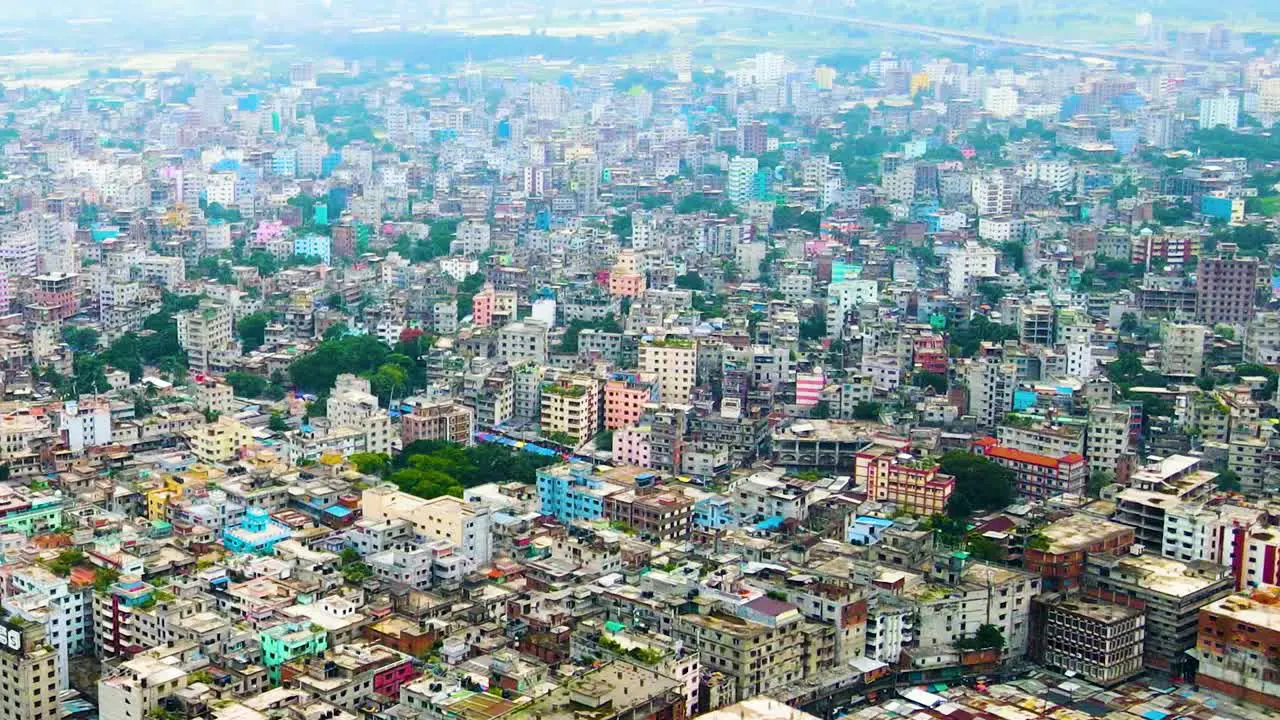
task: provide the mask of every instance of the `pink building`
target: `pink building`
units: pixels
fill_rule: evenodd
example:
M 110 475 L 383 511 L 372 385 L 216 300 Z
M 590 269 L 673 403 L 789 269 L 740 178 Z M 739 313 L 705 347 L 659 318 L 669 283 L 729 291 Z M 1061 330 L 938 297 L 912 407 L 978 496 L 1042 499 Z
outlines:
M 417 677 L 419 673 L 414 667 L 410 658 L 406 657 L 401 661 L 378 671 L 373 676 L 373 686 L 374 692 L 385 697 L 398 698 L 401 686 Z
M 612 296 L 638 297 L 645 291 L 645 278 L 641 273 L 621 272 L 615 269 L 609 273 L 609 291 Z
M 635 373 L 614 373 L 606 383 L 604 390 L 605 416 L 604 420 L 606 430 L 615 430 L 636 424 L 642 415 L 646 404 L 657 400 L 656 385 L 649 376 Z
M 822 391 L 825 386 L 825 380 L 823 372 L 819 369 L 817 373 L 797 373 L 795 397 L 797 405 L 801 407 L 812 407 L 818 404 Z
M 472 324 L 478 327 L 489 327 L 492 323 L 494 310 L 496 303 L 496 293 L 491 285 L 487 285 L 473 297 L 472 314 Z
M 283 237 L 285 230 L 284 224 L 279 221 L 266 221 L 259 224 L 255 231 L 253 245 L 257 247 L 262 247 L 267 245 L 271 241 Z
M 625 464 L 643 467 L 651 467 L 651 446 L 650 439 L 651 429 L 647 427 L 628 427 L 619 429 L 614 432 L 612 443 L 612 464 Z

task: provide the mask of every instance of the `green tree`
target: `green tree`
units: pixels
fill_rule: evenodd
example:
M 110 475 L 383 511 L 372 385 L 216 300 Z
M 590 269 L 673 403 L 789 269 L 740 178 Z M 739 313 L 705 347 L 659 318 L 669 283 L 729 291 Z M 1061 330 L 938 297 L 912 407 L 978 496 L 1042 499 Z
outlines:
M 940 463 L 940 472 L 955 477 L 956 483 L 948 508 L 948 513 L 954 517 L 966 517 L 974 512 L 1003 509 L 1013 501 L 1013 472 L 984 457 L 962 451 L 952 451 L 943 456 Z
M 262 397 L 268 386 L 268 380 L 260 376 L 240 371 L 231 371 L 225 376 L 225 380 L 232 387 L 234 395 L 246 398 L 255 398 Z
M 1226 469 L 1219 473 L 1216 481 L 1218 489 L 1230 492 L 1240 492 L 1242 489 L 1241 479 L 1237 473 L 1229 469 Z
M 249 352 L 262 346 L 265 341 L 265 330 L 272 317 L 266 312 L 251 313 L 240 319 L 236 326 L 237 333 L 241 341 L 244 352 Z
M 675 285 L 677 288 L 703 292 L 706 288 L 705 280 L 695 271 L 690 271 L 675 278 Z
M 373 475 L 382 475 L 390 466 L 390 458 L 386 455 L 382 453 L 354 453 L 348 457 L 348 461 L 355 465 L 358 471 L 364 474 Z
M 879 420 L 882 409 L 881 403 L 863 401 L 856 404 L 853 411 L 854 418 L 860 420 L 870 420 L 872 421 Z
M 917 372 L 912 377 L 911 382 L 913 386 L 922 388 L 931 387 L 939 394 L 945 394 L 948 389 L 948 381 L 946 376 L 940 374 L 925 372 Z
M 875 205 L 863 208 L 862 215 L 872 222 L 874 225 L 881 226 L 887 225 L 892 219 L 892 213 L 887 209 L 881 206 Z
M 288 424 L 281 414 L 277 412 L 272 412 L 269 418 L 268 425 L 268 429 L 274 432 L 285 432 L 290 429 Z

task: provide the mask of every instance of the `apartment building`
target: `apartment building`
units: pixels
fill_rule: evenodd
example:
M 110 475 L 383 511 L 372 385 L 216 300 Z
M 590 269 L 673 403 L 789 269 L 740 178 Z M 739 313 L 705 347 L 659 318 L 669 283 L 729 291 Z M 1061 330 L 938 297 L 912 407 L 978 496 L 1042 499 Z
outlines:
M 1029 499 L 1042 500 L 1059 495 L 1068 494 L 1084 496 L 1087 488 L 1089 469 L 1084 456 L 1076 453 L 1055 457 L 998 446 L 985 450 L 985 456 L 1014 473 L 1014 488 L 1019 495 Z
M 239 356 L 239 346 L 233 334 L 233 315 L 229 305 L 205 298 L 195 310 L 177 313 L 176 318 L 179 343 L 188 355 L 189 368 L 196 373 L 219 373 L 230 369 L 235 358 Z
M 491 523 L 490 509 L 483 505 L 473 504 L 458 498 L 447 496 L 427 500 L 398 491 L 393 484 L 385 483 L 362 491 L 361 503 L 363 518 L 375 523 L 401 519 L 409 521 L 418 537 L 447 540 L 477 568 L 489 562 L 492 556 Z
M 558 377 L 555 381 L 543 383 L 541 389 L 541 403 L 540 426 L 543 435 L 560 434 L 572 438 L 575 444 L 587 441 L 599 432 L 600 404 L 600 384 L 594 377 L 584 374 L 566 374 Z
M 1074 514 L 1053 522 L 1040 529 L 1029 541 L 1024 554 L 1024 568 L 1042 577 L 1045 591 L 1075 591 L 1081 587 L 1087 558 L 1094 554 L 1109 555 L 1126 552 L 1134 539 L 1134 530 L 1128 526 L 1083 514 Z
M 1198 663 L 1195 681 L 1200 686 L 1221 694 L 1255 703 L 1280 713 L 1280 669 L 1274 660 L 1280 647 L 1280 587 L 1267 585 L 1224 597 L 1206 605 L 1199 611 L 1196 644 L 1193 653 Z
M 1094 554 L 1087 557 L 1083 591 L 1090 597 L 1143 610 L 1146 617 L 1146 634 L 1143 666 L 1180 675 L 1190 666 L 1185 652 L 1196 645 L 1197 621 L 1200 607 L 1231 593 L 1234 584 L 1230 569 L 1203 561 L 1184 562 L 1147 553 L 1135 546 L 1129 554 L 1115 555 Z
M 914 514 L 928 516 L 944 513 L 955 486 L 955 479 L 939 472 L 940 465 L 934 458 L 914 456 L 902 449 L 877 443 L 873 443 L 857 453 L 854 464 L 854 481 L 856 485 L 866 487 L 869 499 L 891 503 Z
M 471 408 L 449 400 L 440 400 L 420 404 L 414 407 L 411 413 L 402 416 L 400 426 L 402 447 L 419 440 L 444 440 L 466 446 L 474 443 L 475 425 L 475 413 Z
M 641 344 L 639 350 L 639 370 L 654 377 L 658 388 L 658 399 L 665 404 L 689 404 L 692 389 L 696 381 L 697 359 L 697 346 L 694 340 L 673 336 L 669 336 L 663 339 L 655 339 Z

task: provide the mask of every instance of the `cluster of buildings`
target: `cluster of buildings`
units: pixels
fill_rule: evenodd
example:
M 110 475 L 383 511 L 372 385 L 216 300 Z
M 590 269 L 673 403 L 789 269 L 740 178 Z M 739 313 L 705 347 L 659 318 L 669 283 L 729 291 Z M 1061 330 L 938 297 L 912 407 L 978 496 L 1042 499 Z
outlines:
M 0 715 L 27 720 L 268 720 L 663 720 L 858 716 L 1055 718 L 1058 707 L 1163 720 L 1204 699 L 1243 714 L 1280 711 L 1280 309 L 1279 158 L 1223 154 L 1201 131 L 1226 128 L 1238 148 L 1270 142 L 1256 128 L 1280 121 L 1280 61 L 1274 51 L 1249 53 L 1217 34 L 1211 63 L 1130 65 L 1028 55 L 991 67 L 941 57 L 882 55 L 852 72 L 770 52 L 703 74 L 683 50 L 642 67 L 566 66 L 536 58 L 561 81 L 467 71 L 426 75 L 392 64 L 295 63 L 287 76 L 219 77 L 192 70 L 89 80 L 58 93 L 4 88 L 0 241 Z M 1198 686 L 1174 702 L 1163 682 Z M 1031 665 L 1037 676 L 987 682 Z

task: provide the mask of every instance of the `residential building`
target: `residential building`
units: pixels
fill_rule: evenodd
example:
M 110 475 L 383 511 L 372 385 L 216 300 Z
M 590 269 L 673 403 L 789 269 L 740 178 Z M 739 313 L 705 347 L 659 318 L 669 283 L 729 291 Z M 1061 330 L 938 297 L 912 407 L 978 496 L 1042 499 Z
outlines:
M 1280 711 L 1280 670 L 1273 661 L 1275 649 L 1280 647 L 1280 587 L 1266 585 L 1222 598 L 1207 604 L 1199 611 L 1196 646 L 1192 653 L 1198 662 L 1195 678 L 1197 685 L 1215 692 L 1269 708 L 1273 711 Z
M 1087 681 L 1105 687 L 1110 687 L 1138 675 L 1143 669 L 1143 653 L 1145 634 L 1145 617 L 1140 609 L 1080 596 L 1049 594 L 1033 599 L 1034 631 L 1032 637 L 1032 655 L 1037 661 L 1057 670 L 1073 673 Z
M 1116 555 L 1090 554 L 1086 561 L 1084 592 L 1091 597 L 1143 610 L 1146 617 L 1146 633 L 1143 664 L 1148 668 L 1179 674 L 1194 666 L 1185 653 L 1196 645 L 1197 618 L 1201 607 L 1230 593 L 1234 584 L 1230 570 L 1218 565 L 1202 561 L 1187 563 L 1143 552 L 1135 546 L 1130 554 Z
M 1224 323 L 1240 325 L 1250 322 L 1253 318 L 1259 263 L 1258 258 L 1238 256 L 1238 247 L 1233 243 L 1222 243 L 1218 248 L 1218 256 L 1201 258 L 1197 273 L 1197 290 L 1196 317 L 1200 322 L 1210 325 Z

